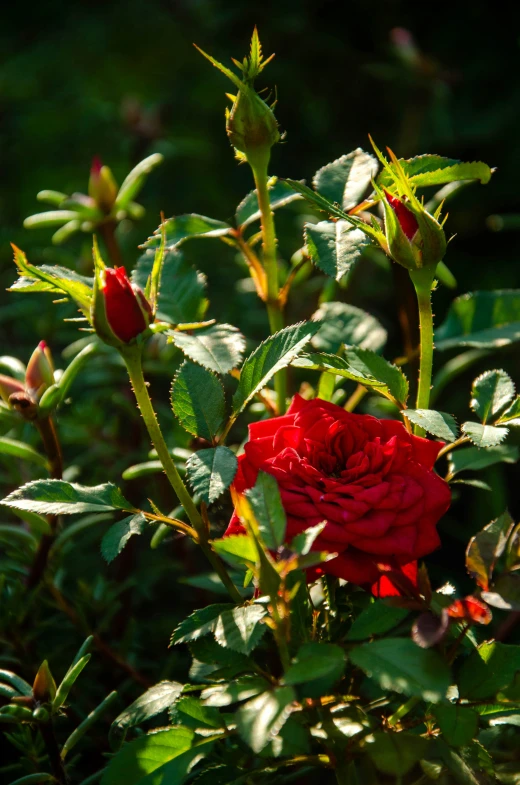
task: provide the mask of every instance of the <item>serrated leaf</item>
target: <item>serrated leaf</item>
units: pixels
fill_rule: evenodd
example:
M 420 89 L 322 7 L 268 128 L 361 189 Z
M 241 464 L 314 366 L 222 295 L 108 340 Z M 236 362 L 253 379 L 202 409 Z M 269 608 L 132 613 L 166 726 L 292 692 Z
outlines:
M 222 375 L 239 366 L 245 347 L 245 338 L 236 327 L 226 324 L 217 324 L 212 326 L 194 331 L 190 333 L 182 331 L 168 331 L 167 334 L 170 342 L 174 343 L 188 357 L 195 362 Z
M 224 538 L 211 541 L 213 549 L 223 558 L 233 566 L 243 569 L 245 567 L 249 568 L 255 564 L 257 559 L 257 550 L 253 539 L 248 535 L 244 534 L 242 535 L 232 535 Z
M 284 206 L 291 202 L 302 198 L 300 194 L 294 192 L 294 190 L 283 181 L 276 178 L 271 178 L 268 188 L 271 209 L 274 210 Z M 247 195 L 238 206 L 236 212 L 236 221 L 238 226 L 244 228 L 262 217 L 258 205 L 257 193 L 255 189 Z
M 491 576 L 496 562 L 503 553 L 514 524 L 513 520 L 507 511 L 487 525 L 469 541 L 466 553 L 466 567 L 468 571 L 475 579 L 482 589 L 488 590 Z
M 256 647 L 266 631 L 266 626 L 260 622 L 268 614 L 262 605 L 250 605 L 237 607 L 224 612 L 219 617 L 214 632 L 215 638 L 219 644 L 225 648 L 230 648 L 244 654 L 249 654 Z
M 222 446 L 201 450 L 191 456 L 186 463 L 186 467 L 190 483 L 194 491 L 208 504 L 216 500 L 232 483 L 236 473 L 238 464 L 236 456 L 229 448 Z
M 499 418 L 495 424 L 507 424 L 511 426 L 515 426 L 520 425 L 520 397 L 518 395 L 511 405 Z
M 376 731 L 372 736 L 368 737 L 366 747 L 368 754 L 378 769 L 385 774 L 401 777 L 410 771 L 415 764 L 427 754 L 429 743 L 428 739 L 405 732 L 394 733 L 390 732 Z
M 390 392 L 385 384 L 369 374 L 366 375 L 351 365 L 346 358 L 331 354 L 325 353 L 314 353 L 312 354 L 304 355 L 292 361 L 291 366 L 296 367 L 319 371 L 322 373 L 328 373 L 343 377 L 364 385 L 375 390 L 383 395 L 389 396 Z
M 412 640 L 400 638 L 388 638 L 360 645 L 352 650 L 349 655 L 352 662 L 377 681 L 383 690 L 391 690 L 411 696 L 419 696 L 433 704 L 443 700 L 451 681 L 450 671 L 443 658 L 435 650 L 419 648 Z
M 493 170 L 486 164 L 482 162 L 463 162 L 453 159 L 446 158 L 436 155 L 427 154 L 408 159 L 399 159 L 399 163 L 411 185 L 417 187 L 423 187 L 444 184 L 464 180 L 478 180 L 483 184 L 489 183 Z M 387 187 L 393 185 L 394 179 L 388 169 L 395 170 L 395 164 L 391 163 L 387 169 L 383 169 L 377 179 L 378 184 Z
M 190 239 L 221 237 L 231 233 L 232 227 L 228 224 L 224 222 L 197 214 L 186 214 L 179 216 L 173 217 L 165 221 L 166 240 L 166 246 L 168 250 L 175 249 L 184 242 Z M 144 248 L 154 248 L 160 245 L 161 239 L 161 228 L 159 227 L 154 233 L 142 246 Z
M 212 686 L 202 691 L 201 695 L 201 699 L 206 706 L 219 707 L 227 706 L 237 702 L 241 702 L 267 690 L 270 686 L 268 681 L 262 677 L 254 676 L 245 676 L 233 682 L 227 684 Z
M 223 721 L 217 709 L 203 705 L 199 699 L 189 695 L 186 695 L 179 698 L 171 709 L 170 713 L 171 723 L 177 724 L 187 727 L 201 734 L 205 735 L 223 727 Z
M 162 681 L 149 689 L 116 717 L 111 726 L 110 731 L 111 741 L 115 741 L 118 747 L 122 742 L 129 728 L 136 726 L 168 709 L 182 692 L 183 687 L 182 683 L 171 681 Z
M 504 370 L 490 370 L 485 372 L 475 379 L 472 386 L 470 406 L 475 413 L 485 425 L 488 420 L 494 420 L 506 407 L 513 400 L 515 393 L 515 387 L 509 375 Z
M 387 332 L 375 317 L 359 308 L 343 302 L 327 302 L 322 304 L 313 315 L 313 320 L 322 322 L 322 326 L 318 334 L 312 338 L 311 344 L 314 348 L 320 351 L 336 355 L 342 345 L 359 347 L 377 352 L 383 348 L 387 340 Z
M 314 526 L 308 528 L 293 538 L 290 544 L 290 549 L 295 553 L 301 556 L 306 556 L 311 550 L 312 546 L 327 524 L 328 522 L 324 521 Z
M 184 257 L 180 251 L 168 251 L 165 255 L 162 267 L 159 285 L 157 318 L 161 320 L 175 324 L 196 322 L 203 318 L 208 306 L 208 301 L 205 297 L 206 283 L 206 278 L 204 274 L 196 270 Z M 152 271 L 155 254 L 153 250 L 141 255 L 132 274 L 132 281 L 144 291 Z
M 459 346 L 469 346 L 479 348 L 500 348 L 520 340 L 520 290 L 497 290 L 493 291 L 478 291 L 460 296 L 452 302 L 446 318 L 442 325 L 435 330 L 435 348 L 442 351 Z
M 284 677 L 284 683 L 295 686 L 318 679 L 327 678 L 327 682 L 331 685 L 340 679 L 343 674 L 346 662 L 346 655 L 342 648 L 335 644 L 329 643 L 309 642 L 302 645 L 298 651 L 293 662 L 287 670 Z
M 353 348 L 346 351 L 345 356 L 350 365 L 364 375 L 373 377 L 385 385 L 395 400 L 401 403 L 406 403 L 408 395 L 408 381 L 403 373 L 399 368 L 375 353 L 369 350 L 358 348 Z
M 403 415 L 411 422 L 420 426 L 427 432 L 442 439 L 447 442 L 452 442 L 458 437 L 458 426 L 453 416 L 444 412 L 440 412 L 435 410 L 419 409 L 407 409 L 403 411 Z
M 358 148 L 352 152 L 326 165 L 317 171 L 313 179 L 313 187 L 331 202 L 336 202 L 346 211 L 357 204 L 364 196 L 378 170 L 378 163 L 375 157 Z
M 265 692 L 246 703 L 236 714 L 237 729 L 241 737 L 251 748 L 254 752 L 259 753 L 272 738 L 276 736 L 289 716 L 292 704 L 296 697 L 293 687 L 286 686 L 277 688 L 271 691 Z
M 456 450 L 449 454 L 449 472 L 453 476 L 462 471 L 466 471 L 471 470 L 475 471 L 484 469 L 501 462 L 508 463 L 513 463 L 517 462 L 520 454 L 518 446 L 501 445 L 496 447 L 487 449 L 483 452 L 480 448 L 474 447 L 468 447 L 461 450 Z
M 171 396 L 173 410 L 180 423 L 187 432 L 212 442 L 223 422 L 225 415 L 225 403 L 224 390 L 220 381 L 214 374 L 199 365 L 188 362 L 184 362 L 174 379 Z
M 143 533 L 147 524 L 145 516 L 141 513 L 135 515 L 131 515 L 124 519 L 113 524 L 104 535 L 101 544 L 101 552 L 107 563 L 111 563 L 121 552 L 129 540 L 134 535 L 139 535 Z
M 60 480 L 37 480 L 28 483 L 14 491 L 1 502 L 5 506 L 17 509 L 46 514 L 77 514 L 87 512 L 99 512 L 107 510 L 132 509 L 132 505 L 124 498 L 119 490 L 114 484 L 110 483 L 89 487 Z
M 303 322 L 285 328 L 266 339 L 245 361 L 241 369 L 239 386 L 233 398 L 233 410 L 235 415 L 242 411 L 254 395 L 262 390 L 277 372 L 291 363 L 320 328 L 321 324 L 314 322 Z
M 200 637 L 213 632 L 216 626 L 219 616 L 226 611 L 232 610 L 234 606 L 229 603 L 219 603 L 207 606 L 193 613 L 180 623 L 171 636 L 170 645 L 189 642 L 197 639 Z
M 491 641 L 481 644 L 465 661 L 460 671 L 458 681 L 460 697 L 472 700 L 479 700 L 489 698 L 512 683 L 515 676 L 520 670 L 520 646 Z
M 265 545 L 270 550 L 275 551 L 284 543 L 286 527 L 286 515 L 281 499 L 278 484 L 275 478 L 260 470 L 254 487 L 246 492 L 246 496 L 251 506 L 259 527 L 260 534 Z
M 102 785 L 132 785 L 157 785 L 163 781 L 167 764 L 175 758 L 190 749 L 194 736 L 194 732 L 186 728 L 177 727 L 164 730 L 160 730 L 137 738 L 125 745 L 110 761 L 101 780 Z M 177 785 L 183 780 L 175 779 L 168 779 L 169 785 Z M 153 771 L 158 773 L 153 779 L 149 778 Z
M 304 227 L 304 235 L 307 252 L 311 260 L 316 267 L 328 276 L 338 281 L 351 270 L 354 265 L 361 257 L 364 251 L 371 241 L 364 232 L 345 221 L 339 220 L 334 222 L 324 221 L 314 224 L 306 223 Z
M 347 635 L 347 640 L 364 640 L 376 635 L 382 635 L 395 627 L 409 615 L 409 609 L 390 606 L 379 600 L 365 608 L 354 621 Z
M 454 704 L 446 703 L 441 703 L 436 705 L 432 708 L 432 712 L 448 744 L 452 746 L 458 747 L 467 746 L 477 734 L 479 721 L 478 714 L 470 708 Z
M 461 430 L 478 448 L 487 448 L 496 446 L 500 444 L 508 434 L 508 429 L 503 427 L 497 427 L 471 422 L 467 422 L 462 424 Z

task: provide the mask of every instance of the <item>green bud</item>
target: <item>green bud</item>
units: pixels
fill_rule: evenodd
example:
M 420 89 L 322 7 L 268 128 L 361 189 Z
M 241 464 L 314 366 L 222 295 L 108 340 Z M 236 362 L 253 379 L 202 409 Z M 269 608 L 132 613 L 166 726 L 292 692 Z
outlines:
M 250 164 L 269 158 L 271 147 L 280 140 L 280 135 L 277 122 L 272 110 L 251 87 L 244 85 L 235 98 L 231 110 L 227 113 L 226 124 L 226 130 L 229 138 L 234 148 L 245 156 Z
M 53 700 L 56 694 L 56 685 L 48 664 L 46 660 L 44 660 L 39 669 L 33 684 L 33 693 L 35 701 L 44 702 L 49 702 Z
M 93 160 L 90 173 L 88 192 L 90 197 L 92 197 L 99 208 L 104 214 L 109 214 L 114 206 L 118 191 L 118 187 L 109 166 L 103 165 L 99 157 L 96 156 Z
M 39 722 L 45 722 L 49 720 L 49 712 L 42 706 L 38 706 L 32 713 L 32 718 Z
M 37 347 L 34 351 L 28 363 L 25 376 L 25 390 L 37 401 L 45 391 L 47 389 L 54 384 L 54 377 L 52 357 L 50 350 L 45 341 L 40 341 Z

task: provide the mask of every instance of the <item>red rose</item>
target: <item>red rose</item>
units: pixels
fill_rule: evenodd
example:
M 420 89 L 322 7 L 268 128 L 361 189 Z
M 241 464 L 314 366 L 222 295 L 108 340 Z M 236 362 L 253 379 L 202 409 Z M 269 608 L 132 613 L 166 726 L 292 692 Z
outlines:
M 394 211 L 401 227 L 406 237 L 410 240 L 414 237 L 419 228 L 418 223 L 414 215 L 405 205 L 402 201 L 385 191 L 388 202 Z
M 124 267 L 117 267 L 104 269 L 105 280 L 103 291 L 106 319 L 113 333 L 120 341 L 127 343 L 145 330 L 152 320 L 152 310 L 141 289 L 129 281 Z
M 436 549 L 440 543 L 436 528 L 437 522 L 449 507 L 451 498 L 449 487 L 432 469 L 443 443 L 411 435 L 400 422 L 349 413 L 338 406 L 319 399 L 308 401 L 296 395 L 286 415 L 252 424 L 234 483 L 235 490 L 240 494 L 254 485 L 259 469 L 277 478 L 288 522 L 287 539 L 323 521 L 328 523 L 314 544 L 315 549 L 339 553 L 338 557 L 324 564 L 322 570 L 357 584 L 374 584 L 373 591 L 380 595 L 400 592 L 388 577 L 380 577 L 386 572 L 399 570 L 405 577 L 415 582 L 417 559 Z M 225 534 L 234 534 L 244 531 L 235 512 Z

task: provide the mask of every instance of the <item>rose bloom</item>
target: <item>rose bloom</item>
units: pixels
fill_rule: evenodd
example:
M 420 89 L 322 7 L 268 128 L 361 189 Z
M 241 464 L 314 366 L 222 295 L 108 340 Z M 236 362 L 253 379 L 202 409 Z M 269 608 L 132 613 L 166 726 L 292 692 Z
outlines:
M 338 553 L 337 557 L 321 565 L 320 570 L 360 585 L 369 584 L 376 595 L 400 594 L 399 583 L 417 579 L 417 559 L 435 550 L 441 544 L 435 526 L 449 506 L 451 498 L 448 484 L 432 470 L 443 443 L 411 435 L 400 422 L 347 412 L 337 405 L 318 399 L 307 401 L 296 395 L 286 415 L 255 423 L 249 426 L 249 439 L 240 458 L 233 489 L 240 494 L 255 484 L 259 469 L 276 477 L 287 517 L 287 540 L 325 520 L 326 525 L 312 549 Z M 225 534 L 241 534 L 244 530 L 235 512 Z M 404 575 L 402 581 L 392 582 L 392 572 Z

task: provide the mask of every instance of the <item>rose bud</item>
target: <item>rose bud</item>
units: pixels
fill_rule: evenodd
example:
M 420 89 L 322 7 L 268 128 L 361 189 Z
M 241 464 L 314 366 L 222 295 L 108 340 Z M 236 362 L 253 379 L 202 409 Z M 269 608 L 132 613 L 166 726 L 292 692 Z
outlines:
M 93 321 L 96 332 L 106 342 L 113 345 L 127 344 L 145 331 L 153 320 L 152 308 L 141 289 L 129 280 L 124 267 L 101 269 L 98 274 L 100 285 L 95 287 L 93 310 Z
M 269 159 L 271 147 L 280 140 L 280 135 L 277 121 L 272 110 L 260 97 L 252 87 L 244 84 L 234 99 L 233 105 L 230 111 L 226 112 L 226 130 L 232 146 L 245 156 L 250 164 Z
M 88 190 L 89 196 L 93 198 L 97 205 L 104 213 L 109 214 L 114 206 L 118 191 L 118 187 L 115 181 L 112 173 L 109 167 L 103 164 L 100 158 L 96 156 L 92 162 Z
M 447 612 L 450 618 L 455 619 L 460 619 L 470 623 L 489 624 L 492 619 L 492 615 L 490 609 L 484 602 L 473 596 L 469 596 L 461 600 L 456 600 L 448 607 Z
M 383 204 L 385 215 L 385 227 L 386 251 L 394 261 L 409 269 L 415 269 L 436 264 L 443 259 L 446 248 L 446 240 L 444 230 L 442 226 L 433 215 L 429 214 L 415 198 L 416 205 L 412 205 L 411 201 L 405 201 L 394 196 L 385 190 L 379 192 Z
M 287 518 L 287 540 L 324 521 L 326 525 L 314 542 L 313 549 L 339 554 L 320 566 L 320 570 L 359 585 L 370 587 L 377 596 L 401 594 L 411 586 L 417 587 L 417 560 L 436 549 L 441 543 L 435 526 L 450 505 L 451 495 L 448 484 L 434 472 L 434 464 L 443 444 L 410 434 L 401 423 L 391 420 L 379 420 L 371 416 L 347 412 L 340 406 L 318 399 L 307 401 L 296 395 L 286 415 L 254 423 L 249 426 L 249 439 L 238 459 L 238 468 L 232 488 L 239 495 L 254 486 L 260 469 L 276 478 Z M 244 531 L 239 517 L 235 512 L 225 534 L 238 534 Z
M 42 394 L 55 382 L 51 352 L 45 341 L 41 341 L 33 353 L 27 366 L 25 378 L 25 389 L 35 400 L 39 400 Z

